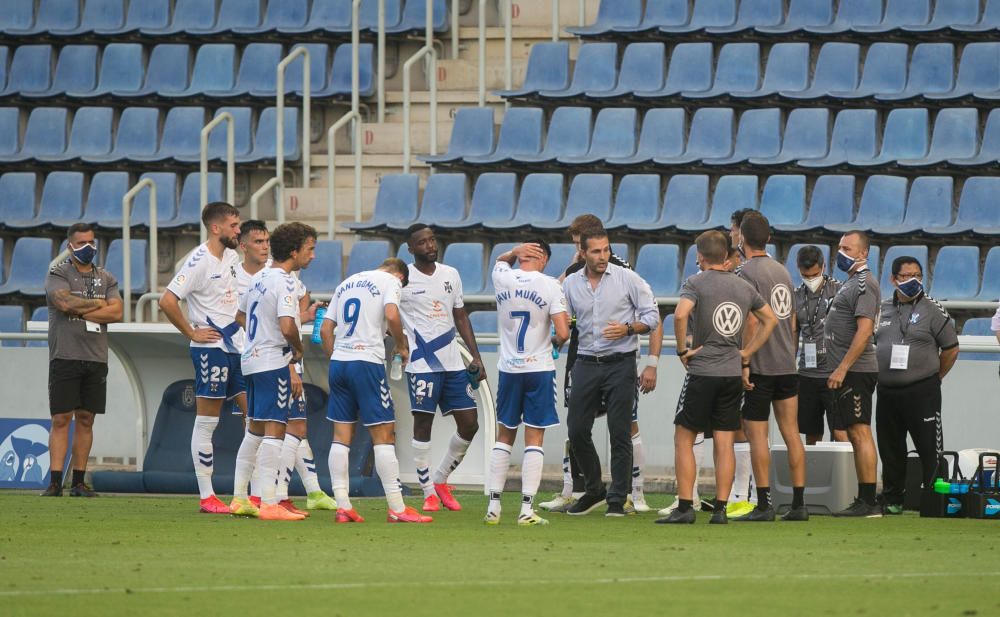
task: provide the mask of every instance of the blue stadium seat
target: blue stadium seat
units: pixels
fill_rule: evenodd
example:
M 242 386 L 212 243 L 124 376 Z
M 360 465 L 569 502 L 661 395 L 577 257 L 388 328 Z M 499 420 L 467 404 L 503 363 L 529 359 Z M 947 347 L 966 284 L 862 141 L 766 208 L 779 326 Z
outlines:
M 0 107 L 0 158 L 14 155 L 19 149 L 19 108 L 15 107 Z
M 1000 297 L 1000 247 L 994 246 L 989 249 L 986 257 L 982 274 L 982 286 L 977 297 L 978 300 L 985 301 L 997 301 Z
M 673 96 L 682 92 L 707 91 L 712 85 L 714 69 L 713 45 L 709 43 L 680 43 L 674 47 L 670 54 L 666 79 L 662 88 L 646 91 L 635 91 L 634 96 L 640 100 L 655 99 Z
M 94 174 L 91 179 L 82 221 L 109 229 L 122 229 L 122 215 L 121 200 L 132 184 L 127 172 L 120 172 L 102 171 Z
M 794 91 L 780 90 L 779 96 L 786 99 L 797 100 L 812 100 L 825 98 L 832 91 L 853 90 L 857 88 L 860 76 L 860 46 L 855 43 L 846 43 L 832 42 L 824 44 L 820 49 L 813 74 L 811 84 L 806 89 Z
M 947 226 L 950 224 L 954 191 L 954 182 L 951 176 L 922 176 L 914 179 L 910 186 L 904 219 L 901 224 L 875 227 L 871 230 L 878 235 L 892 236 L 910 234 L 929 227 Z
M 731 212 L 744 208 L 757 209 L 758 181 L 757 176 L 745 175 L 731 175 L 721 177 L 717 182 L 713 193 L 707 221 L 696 223 L 677 223 L 676 228 L 682 231 L 703 231 L 713 229 L 729 229 Z
M 790 275 L 794 287 L 798 287 L 803 282 L 797 265 L 797 258 L 801 249 L 809 245 L 805 244 L 795 244 L 790 247 L 784 264 Z M 823 256 L 825 266 L 824 271 L 828 273 L 831 267 L 830 248 L 827 244 L 816 244 Z
M 909 46 L 903 43 L 876 42 L 869 46 L 864 62 L 864 68 L 861 80 L 857 88 L 853 90 L 839 91 L 831 91 L 830 96 L 837 99 L 856 99 L 869 98 L 877 94 L 887 95 L 902 92 L 906 86 L 909 51 Z
M 739 3 L 738 12 L 732 24 L 711 26 L 704 29 L 709 35 L 729 35 L 741 33 L 749 33 L 758 27 L 775 26 L 784 23 L 784 2 L 780 0 L 741 0 Z
M 928 23 L 916 25 L 904 24 L 901 29 L 906 33 L 913 34 L 939 32 L 952 29 L 953 25 L 960 24 L 970 26 L 979 23 L 980 14 L 979 12 L 981 0 L 936 0 L 933 15 Z
M 829 123 L 830 110 L 823 108 L 796 108 L 789 113 L 784 132 L 780 152 L 774 157 L 752 157 L 748 160 L 752 165 L 761 166 L 787 165 L 801 159 L 811 159 L 822 158 L 828 153 Z
M 882 101 L 898 101 L 918 99 L 928 94 L 949 92 L 953 88 L 955 81 L 954 69 L 955 59 L 955 52 L 954 45 L 950 43 L 925 43 L 915 46 L 909 65 L 909 71 L 906 86 L 902 91 L 889 93 L 875 93 L 875 99 Z
M 478 334 L 496 334 L 498 331 L 497 312 L 492 310 L 478 310 L 469 314 L 469 318 L 474 332 Z
M 173 15 L 168 25 L 163 27 L 155 26 L 148 26 L 141 29 L 141 34 L 147 36 L 167 36 L 181 34 L 185 34 L 190 31 L 210 29 L 215 23 L 217 14 L 215 2 L 206 5 L 203 0 L 175 0 Z
M 996 206 L 996 195 L 1000 193 L 1000 177 L 987 177 L 977 176 L 966 179 L 960 195 L 956 220 L 951 226 L 941 227 L 926 227 L 924 232 L 935 235 L 962 234 L 975 231 L 984 235 L 991 235 L 1000 230 L 1000 210 Z
M 81 157 L 86 163 L 108 163 L 153 156 L 157 153 L 158 145 L 159 109 L 149 107 L 129 107 L 122 111 L 118 124 L 114 145 L 110 152 L 102 155 L 91 154 Z
M 114 110 L 109 107 L 82 107 L 77 109 L 74 115 L 69 141 L 65 151 L 57 154 L 42 154 L 35 156 L 35 160 L 46 162 L 68 162 L 81 159 L 85 156 L 100 156 L 110 154 L 112 147 L 112 138 Z
M 881 142 L 881 150 L 875 157 L 849 157 L 847 162 L 851 166 L 862 167 L 888 166 L 902 159 L 916 159 L 922 157 L 927 153 L 929 137 L 929 111 L 925 108 L 898 108 L 890 111 L 885 122 Z
M 647 111 L 643 119 L 637 147 L 633 155 L 620 157 L 606 157 L 604 161 L 606 165 L 617 167 L 630 167 L 650 163 L 657 157 L 673 157 L 682 155 L 685 147 L 686 131 L 686 115 L 684 109 L 656 107 Z
M 686 24 L 676 25 L 664 25 L 659 28 L 660 34 L 690 34 L 706 30 L 710 27 L 721 27 L 730 26 L 735 23 L 738 15 L 737 6 L 737 0 L 699 0 L 693 4 L 690 20 Z M 761 0 L 747 0 L 747 5 L 754 5 L 759 4 Z
M 201 228 L 200 216 L 201 212 L 200 195 L 200 172 L 194 172 L 187 175 L 183 183 L 175 217 L 167 222 L 160 222 L 160 229 L 179 229 L 196 230 Z M 223 175 L 218 172 L 209 172 L 208 177 L 208 202 L 224 200 L 223 187 Z
M 979 255 L 980 251 L 978 246 L 955 246 L 949 245 L 941 248 L 935 259 L 930 295 L 938 300 L 970 300 L 976 298 L 980 289 L 979 272 Z
M 512 156 L 513 160 L 519 163 L 535 164 L 553 161 L 561 156 L 578 156 L 586 153 L 589 149 L 592 118 L 592 109 L 585 107 L 558 107 L 552 114 L 549 124 L 544 148 L 540 153 L 533 155 L 519 154 Z
M 928 23 L 931 17 L 931 0 L 887 0 L 883 17 L 880 23 L 876 25 L 857 25 L 852 28 L 854 32 L 862 34 L 872 34 L 879 35 L 899 32 L 904 25 L 916 26 Z
M 781 148 L 781 110 L 776 108 L 769 109 L 751 109 L 746 111 L 741 115 L 738 127 L 735 145 L 732 153 L 728 156 L 720 158 L 706 158 L 702 160 L 703 165 L 716 166 L 740 165 L 752 158 L 771 158 L 779 155 Z
M 405 229 L 417 219 L 418 211 L 419 177 L 415 174 L 390 174 L 382 177 L 380 182 L 373 213 L 372 220 L 361 223 L 348 223 L 344 225 L 351 229 L 366 230 Z
M 797 161 L 800 166 L 815 168 L 834 167 L 852 161 L 871 159 L 875 156 L 877 133 L 877 111 L 870 109 L 862 109 L 852 110 L 848 109 L 838 113 L 836 117 L 831 135 L 829 150 L 825 157 L 810 159 L 804 159 Z
M 237 156 L 237 163 L 258 163 L 274 161 L 277 155 L 276 130 L 276 107 L 267 107 L 260 113 L 254 138 L 254 148 L 251 154 L 243 157 Z M 285 142 L 283 146 L 285 161 L 294 161 L 300 159 L 301 151 L 299 140 L 299 109 L 285 107 L 284 112 Z
M 18 333 L 24 331 L 24 309 L 22 305 L 8 305 L 0 306 L 0 332 L 9 333 Z M 24 347 L 24 341 L 4 339 L 0 344 L 3 347 Z
M 167 98 L 187 98 L 200 96 L 206 91 L 228 91 L 233 89 L 237 62 L 235 45 L 230 44 L 205 44 L 198 48 L 190 78 L 186 88 L 178 91 L 162 89 L 157 90 L 156 95 Z
M 341 241 L 327 240 L 318 240 L 315 249 L 315 257 L 309 268 L 300 271 L 300 281 L 311 291 L 317 293 L 332 293 L 342 280 L 343 266 L 343 247 Z
M 51 68 L 53 55 L 53 49 L 51 45 L 20 45 L 13 48 L 13 53 L 5 88 L 0 93 L 4 97 L 35 92 L 44 92 L 49 88 L 52 76 Z
M 143 84 L 139 89 L 133 92 L 117 90 L 112 93 L 115 97 L 144 97 L 166 93 L 178 93 L 183 92 L 188 88 L 190 75 L 189 70 L 191 49 L 187 44 L 161 44 L 153 47 L 150 57 Z
M 928 152 L 922 158 L 899 160 L 899 165 L 905 168 L 934 166 L 953 158 L 965 158 L 974 157 L 979 150 L 979 114 L 975 108 L 957 108 L 955 109 L 943 109 L 939 111 L 934 124 L 933 135 Z
M 108 26 L 98 26 L 94 28 L 94 33 L 103 36 L 111 35 L 120 36 L 136 33 L 143 29 L 153 29 L 166 28 L 170 22 L 170 12 L 171 4 L 170 0 L 129 0 L 128 5 L 128 10 L 124 20 L 120 25 L 109 24 Z
M 569 264 L 573 261 L 578 249 L 577 245 L 570 243 L 558 243 L 549 245 L 552 253 L 544 270 L 545 274 L 557 279 L 564 273 Z
M 552 173 L 533 173 L 527 175 L 522 182 L 516 208 L 512 218 L 506 219 L 495 217 L 491 217 L 484 221 L 484 227 L 495 229 L 511 229 L 533 227 L 536 222 L 543 223 L 548 223 L 559 220 L 562 216 L 564 201 L 564 180 L 562 174 Z
M 908 186 L 905 178 L 895 176 L 873 175 L 868 178 L 862 191 L 857 216 L 854 221 L 828 224 L 824 225 L 825 230 L 835 233 L 844 233 L 853 229 L 869 231 L 877 227 L 885 227 L 901 224 L 904 218 Z
M 277 31 L 282 34 L 288 34 L 298 35 L 327 32 L 328 33 L 342 33 L 351 31 L 352 10 L 351 4 L 336 0 L 313 0 L 311 9 L 305 23 L 297 25 L 281 24 L 277 25 Z M 387 12 L 391 3 L 387 1 L 386 6 Z
M 936 101 L 942 100 L 949 101 L 960 99 L 972 96 L 977 97 L 980 92 L 988 93 L 1000 89 L 1000 43 L 990 42 L 968 43 L 963 49 L 959 65 L 957 77 L 953 88 L 944 92 L 928 92 L 923 95 L 925 99 Z M 1000 1 L 995 4 L 1000 12 Z
M 538 96 L 549 99 L 568 100 L 579 98 L 587 92 L 612 90 L 616 86 L 618 68 L 617 63 L 618 48 L 616 43 L 586 43 L 581 45 L 574 68 L 572 81 L 569 87 L 561 90 L 545 90 L 539 91 Z
M 950 24 L 950 28 L 955 31 L 965 33 L 974 33 L 989 32 L 1000 28 L 1000 1 L 996 0 L 986 0 L 979 22 L 975 24 L 970 24 L 956 23 Z
M 1000 158 L 1000 110 L 991 110 L 987 117 L 978 151 L 975 156 L 960 158 L 949 158 L 947 162 L 949 166 L 964 167 L 989 166 L 995 165 Z
M 893 287 L 890 281 L 892 263 L 896 258 L 904 255 L 916 258 L 921 265 L 924 275 L 924 285 L 928 287 L 931 283 L 930 278 L 928 247 L 923 245 L 892 245 L 887 250 L 882 261 L 881 277 L 879 281 L 881 293 L 883 299 L 889 298 Z M 869 258 L 869 268 L 873 260 L 870 253 Z
M 686 252 L 685 259 L 683 266 L 681 282 L 683 283 L 686 279 L 700 271 L 697 262 L 697 249 L 695 244 L 690 244 Z
M 352 61 L 350 44 L 342 44 L 335 50 L 329 73 L 329 77 L 326 81 L 327 85 L 324 89 L 315 91 L 312 95 L 316 98 L 341 97 L 350 97 L 352 91 L 351 82 Z M 371 43 L 364 43 L 359 46 L 359 96 L 364 97 L 371 96 L 375 91 L 375 82 L 374 49 Z M 302 96 L 301 87 L 299 84 L 296 88 L 297 95 Z
M 67 90 L 67 97 L 83 99 L 106 96 L 112 94 L 123 93 L 127 96 L 138 92 L 142 87 L 145 74 L 142 45 L 135 43 L 111 43 L 104 47 L 101 57 L 100 72 L 95 86 L 88 90 Z
M 358 241 L 352 246 L 348 260 L 345 278 L 357 273 L 375 269 L 386 259 L 390 256 L 390 246 L 388 241 L 381 240 Z
M 686 91 L 681 93 L 682 98 L 697 100 L 712 98 L 724 97 L 733 92 L 751 92 L 759 89 L 760 79 L 760 46 L 756 43 L 730 43 L 723 46 L 719 54 L 713 84 L 710 89 L 702 91 Z
M 131 290 L 133 295 L 141 295 L 149 290 L 148 281 L 148 254 L 147 239 L 133 239 L 129 241 L 131 246 L 130 263 Z M 113 239 L 109 245 L 105 259 L 104 267 L 113 275 L 118 282 L 120 289 L 124 290 L 124 256 L 123 251 L 124 241 L 120 239 Z
M 574 176 L 570 185 L 566 201 L 566 208 L 561 218 L 550 222 L 537 221 L 534 226 L 540 229 L 563 229 L 569 226 L 576 217 L 582 214 L 593 214 L 603 221 L 607 221 L 611 218 L 613 185 L 613 177 L 609 174 L 600 174 L 582 173 Z
M 21 237 L 16 240 L 11 258 L 9 274 L 4 284 L 0 286 L 0 296 L 16 294 L 28 297 L 40 297 L 45 295 L 44 285 L 50 262 L 53 257 L 51 240 L 47 238 L 29 237 Z
M 972 318 L 966 320 L 962 326 L 961 335 L 966 336 L 987 336 L 992 337 L 996 335 L 991 328 L 992 319 L 988 317 Z
M 654 34 L 662 26 L 681 25 L 689 22 L 689 0 L 646 0 L 641 22 L 637 25 L 617 25 L 610 28 L 614 33 L 626 36 L 641 34 Z
M 325 43 L 297 43 L 287 50 L 289 54 L 300 48 L 304 48 L 308 51 L 310 66 L 309 74 L 311 96 L 333 89 L 328 79 L 328 75 L 332 72 L 330 61 L 330 46 Z M 285 72 L 285 94 L 293 93 L 301 97 L 303 93 L 302 85 L 305 60 L 303 56 L 290 63 Z M 250 91 L 251 96 L 260 97 L 274 97 L 277 92 L 276 79 L 272 76 L 272 83 L 267 85 L 264 89 Z M 364 57 L 366 52 L 365 46 L 371 48 L 370 44 L 363 44 L 359 49 L 359 70 L 360 80 L 359 85 L 363 90 L 366 69 Z M 347 76 L 347 83 L 350 84 L 350 62 L 348 53 Z
M 147 178 L 151 179 L 157 187 L 157 226 L 163 226 L 175 218 L 178 195 L 177 174 L 169 172 L 146 172 L 139 177 L 140 181 Z M 137 195 L 132 205 L 130 226 L 149 229 L 151 220 L 150 203 L 150 191 L 146 188 Z M 119 220 L 118 227 L 120 227 L 120 198 L 119 201 Z
M 508 220 L 514 217 L 517 194 L 517 174 L 509 173 L 488 172 L 478 176 L 473 192 L 468 216 L 465 220 L 450 222 L 440 222 L 441 226 L 447 228 L 470 228 L 480 226 L 487 218 L 497 218 L 503 220 Z
M 0 159 L 10 162 L 19 161 L 27 161 L 43 155 L 58 155 L 64 152 L 66 148 L 67 109 L 59 107 L 35 107 L 30 113 L 21 148 L 17 154 L 4 157 Z
M 464 107 L 457 110 L 454 121 L 448 149 L 445 154 L 430 156 L 419 156 L 419 160 L 433 164 L 448 163 L 458 161 L 467 156 L 481 156 L 491 154 L 494 149 L 494 112 L 493 108 Z
M 623 177 L 619 185 L 615 198 L 615 205 L 612 218 L 606 221 L 605 227 L 609 229 L 616 229 L 628 226 L 652 223 L 659 217 L 661 202 L 661 182 L 659 174 L 630 174 Z
M 462 158 L 463 163 L 474 165 L 496 165 L 511 161 L 516 154 L 535 155 L 541 151 L 542 146 L 544 117 L 542 109 L 531 107 L 513 107 L 506 111 L 499 133 L 496 148 L 491 154 L 472 156 L 466 156 Z
M 29 228 L 37 226 L 35 209 L 36 199 L 36 174 L 32 172 L 8 172 L 0 176 L 0 225 L 7 229 L 18 229 Z M 3 273 L 0 269 L 0 280 L 3 280 Z M 2 265 L 2 255 L 0 255 L 0 265 Z
M 9 48 L 5 45 L 0 47 L 0 91 L 1 93 L 6 86 L 7 82 L 7 73 L 9 61 Z
M 880 24 L 883 16 L 882 9 L 882 2 L 872 2 L 868 0 L 840 0 L 834 21 L 827 25 L 806 25 L 803 29 L 806 33 L 828 35 L 849 33 L 859 26 L 872 26 Z
M 234 143 L 234 156 L 249 156 L 252 150 L 252 109 L 248 107 L 221 107 L 216 110 L 213 118 L 227 112 L 233 116 Z M 209 136 L 207 153 L 209 161 L 224 161 L 226 156 L 227 132 L 226 124 L 223 124 L 214 129 Z M 200 163 L 200 142 L 199 151 L 181 154 L 174 157 L 177 161 L 192 163 Z
M 760 212 L 767 217 L 771 226 L 801 224 L 805 217 L 806 203 L 806 177 L 802 175 L 774 175 L 767 178 L 762 190 L 760 202 Z
M 564 28 L 569 33 L 576 36 L 584 37 L 607 34 L 619 26 L 628 27 L 638 26 L 642 22 L 643 14 L 643 0 L 601 0 L 597 17 L 594 23 L 587 26 Z
M 590 99 L 603 100 L 626 97 L 637 91 L 657 90 L 663 87 L 665 76 L 665 45 L 660 42 L 631 43 L 626 47 L 619 72 L 616 86 L 609 90 L 602 90 L 586 91 L 585 96 Z
M 696 110 L 692 118 L 685 151 L 682 155 L 671 157 L 657 157 L 653 160 L 657 166 L 680 165 L 687 164 L 704 159 L 728 157 L 733 153 L 733 127 L 734 111 L 730 108 L 709 108 L 703 107 Z
M 192 35 L 214 35 L 231 33 L 236 34 L 239 29 L 252 29 L 260 26 L 263 16 L 261 9 L 261 3 L 257 0 L 220 0 L 217 18 L 212 26 L 208 28 L 190 27 L 185 30 Z
M 709 177 L 705 175 L 676 174 L 669 179 L 665 192 L 659 218 L 651 222 L 636 222 L 628 224 L 630 230 L 640 232 L 654 232 L 672 229 L 682 226 L 692 227 L 708 219 L 709 187 Z
M 21 97 L 33 99 L 57 98 L 70 91 L 90 91 L 95 87 L 96 83 L 98 48 L 94 45 L 66 45 L 60 52 L 51 83 L 47 89 L 38 91 L 21 91 Z
M 289 28 L 304 27 L 309 16 L 309 0 L 282 0 L 278 2 L 268 2 L 263 18 L 259 24 L 236 27 L 232 29 L 234 33 L 241 35 L 256 35 L 273 34 L 283 27 Z
M 804 91 L 809 85 L 810 63 L 810 47 L 808 43 L 779 43 L 772 46 L 768 54 L 767 65 L 763 80 L 759 88 L 749 91 L 733 91 L 728 95 L 736 99 L 764 99 L 772 97 L 780 92 L 787 92 Z
M 377 17 L 379 0 L 362 0 L 359 17 L 360 27 L 373 33 L 377 33 L 378 21 Z M 399 25 L 402 19 L 403 5 L 402 0 L 385 0 L 385 25 L 387 29 Z M 424 33 L 425 21 L 420 20 L 418 29 L 419 33 Z M 350 32 L 351 27 L 349 14 L 346 32 Z M 434 7 L 435 20 L 439 10 Z
M 445 248 L 442 262 L 458 270 L 464 294 L 471 295 L 479 295 L 485 287 L 484 270 L 484 247 L 480 242 L 459 243 L 451 243 Z M 493 263 L 489 264 L 489 270 L 492 271 Z
M 420 221 L 436 227 L 458 223 L 466 218 L 466 206 L 468 197 L 467 176 L 463 173 L 437 173 L 428 177 L 426 183 L 420 209 Z
M 678 293 L 680 281 L 680 249 L 678 245 L 672 244 L 646 244 L 641 247 L 636 260 L 635 267 L 636 272 L 649 284 L 655 297 L 675 297 Z
M 508 98 L 521 98 L 534 95 L 541 91 L 561 91 L 567 89 L 570 83 L 569 70 L 569 42 L 546 42 L 532 44 L 524 80 L 520 89 L 494 91 L 495 95 Z
M 854 200 L 856 180 L 854 176 L 844 175 L 824 175 L 817 178 L 811 194 L 809 209 L 806 219 L 800 223 L 788 224 L 776 224 L 772 219 L 771 226 L 782 232 L 801 232 L 821 229 L 830 224 L 849 224 L 853 217 Z
M 403 8 L 402 17 L 398 24 L 386 27 L 386 33 L 392 35 L 415 33 L 424 34 L 426 26 L 426 2 L 406 2 Z M 446 0 L 433 0 L 432 9 L 432 30 L 438 33 L 447 31 L 449 27 L 449 13 Z
M 77 172 L 57 171 L 49 174 L 45 179 L 38 213 L 36 220 L 38 225 L 45 225 L 60 228 L 67 228 L 80 221 L 83 211 L 84 183 L 85 179 L 83 173 Z
M 34 22 L 34 10 L 35 0 L 8 0 L 5 4 L 3 12 L 0 12 L 0 33 L 6 33 L 29 30 Z
M 595 123 L 589 149 L 586 154 L 578 155 L 559 156 L 557 160 L 560 165 L 585 165 L 603 162 L 604 159 L 613 157 L 618 158 L 632 156 L 636 150 L 636 142 L 638 135 L 638 111 L 634 108 L 604 108 L 599 111 Z
M 83 4 L 83 9 L 78 25 L 71 28 L 56 28 L 49 31 L 48 35 L 69 38 L 76 38 L 94 34 L 99 30 L 107 32 L 115 32 L 123 27 L 125 19 L 125 0 L 86 0 Z
M 129 158 L 134 161 L 151 162 L 166 161 L 182 155 L 193 156 L 200 156 L 200 132 L 205 123 L 205 110 L 201 107 L 173 107 L 167 112 L 162 131 L 162 138 L 158 150 L 153 154 L 145 155 L 131 154 Z
M 230 98 L 248 94 L 253 92 L 260 96 L 274 96 L 276 90 L 275 81 L 276 69 L 284 55 L 282 45 L 274 43 L 251 43 L 243 50 L 236 81 L 231 88 L 215 86 L 203 90 L 204 95 L 211 98 Z
M 755 28 L 756 33 L 771 35 L 783 35 L 801 31 L 810 26 L 819 27 L 830 25 L 834 20 L 833 0 L 790 0 L 787 14 L 783 22 L 775 25 L 762 25 Z
M 29 319 L 31 321 L 48 322 L 48 310 L 47 306 L 40 306 L 33 311 Z M 34 340 L 25 342 L 25 347 L 40 347 L 44 348 L 48 346 L 47 340 Z M 27 329 L 27 324 L 24 325 Z
M 16 36 L 35 36 L 42 35 L 46 36 L 54 32 L 76 29 L 80 22 L 80 7 L 81 3 L 77 0 L 48 0 L 40 3 L 33 24 L 24 30 L 9 29 L 6 34 Z

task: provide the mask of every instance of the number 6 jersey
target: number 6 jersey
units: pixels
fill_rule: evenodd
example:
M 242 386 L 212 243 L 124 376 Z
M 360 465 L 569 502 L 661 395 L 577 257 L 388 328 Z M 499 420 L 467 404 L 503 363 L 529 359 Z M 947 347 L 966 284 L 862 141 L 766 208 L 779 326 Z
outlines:
M 381 270 L 356 273 L 340 284 L 335 291 L 329 308 L 323 318 L 336 322 L 334 350 L 331 359 L 337 361 L 362 361 L 383 364 L 385 360 L 384 340 L 386 331 L 385 307 L 390 304 L 400 305 L 401 283 L 396 276 Z
M 241 358 L 242 372 L 246 375 L 273 370 L 287 366 L 291 356 L 288 344 L 281 331 L 280 322 L 281 317 L 297 318 L 298 312 L 297 281 L 292 275 L 279 268 L 265 268 L 253 276 L 245 293 L 240 295 L 239 308 L 246 316 L 247 347 Z

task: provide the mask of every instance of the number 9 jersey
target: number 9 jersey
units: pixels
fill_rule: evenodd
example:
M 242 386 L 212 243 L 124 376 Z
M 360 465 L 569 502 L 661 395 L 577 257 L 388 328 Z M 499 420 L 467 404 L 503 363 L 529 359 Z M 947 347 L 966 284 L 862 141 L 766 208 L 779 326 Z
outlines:
M 391 304 L 399 306 L 402 286 L 397 277 L 385 271 L 374 270 L 358 273 L 348 278 L 338 286 L 334 293 L 331 305 L 324 318 L 336 323 L 334 350 L 331 359 L 339 361 L 362 361 L 385 364 L 385 345 L 384 340 L 387 327 L 385 317 L 385 307 Z

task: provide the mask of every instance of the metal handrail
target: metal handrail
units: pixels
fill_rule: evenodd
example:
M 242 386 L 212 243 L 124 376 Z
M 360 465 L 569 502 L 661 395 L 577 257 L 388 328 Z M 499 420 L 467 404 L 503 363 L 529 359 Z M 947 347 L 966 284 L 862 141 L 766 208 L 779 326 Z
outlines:
M 485 107 L 486 95 L 486 21 L 485 12 L 486 0 L 479 0 L 478 45 L 478 106 Z M 512 87 L 512 4 L 511 0 L 498 0 L 498 7 L 504 19 L 504 51 L 505 73 L 505 89 L 509 91 Z M 558 0 L 553 0 L 555 15 L 558 16 Z
M 459 57 L 459 52 L 460 38 L 459 34 L 460 8 L 460 0 L 452 0 L 451 7 L 451 44 L 452 42 L 451 58 L 456 61 Z
M 335 235 L 336 195 L 335 170 L 335 137 L 337 132 L 349 122 L 354 121 L 353 141 L 355 178 L 354 185 L 354 206 L 355 222 L 361 222 L 361 146 L 359 137 L 360 131 L 361 117 L 357 112 L 351 111 L 340 118 L 328 130 L 327 136 L 328 148 L 327 166 L 328 180 L 327 200 L 328 210 L 328 239 L 333 240 Z
M 149 283 L 151 289 L 155 289 L 156 284 L 158 247 L 157 246 L 157 190 L 155 182 L 147 177 L 136 183 L 122 198 L 123 250 L 123 303 L 124 307 L 123 322 L 132 322 L 131 291 L 131 247 L 130 243 L 131 235 L 130 223 L 132 202 L 141 190 L 148 187 L 150 191 Z M 158 317 L 158 307 L 154 305 L 151 309 L 154 322 Z
M 486 82 L 485 78 L 486 66 L 486 19 L 485 12 L 486 0 L 479 0 L 478 23 L 478 107 L 485 107 L 486 89 Z
M 267 191 L 277 187 L 280 195 L 284 183 L 282 176 L 276 175 L 263 184 L 250 198 L 250 215 L 252 219 L 258 219 L 259 204 L 259 200 Z M 279 225 L 285 223 L 284 209 L 280 207 L 277 210 L 277 221 Z
M 411 101 L 411 85 L 410 70 L 414 64 L 425 56 L 430 56 L 430 67 L 427 73 L 430 91 L 429 121 L 430 125 L 430 155 L 437 155 L 437 122 L 436 51 L 432 45 L 421 48 L 404 63 L 403 90 L 403 173 L 410 173 L 411 155 L 410 115 Z
M 284 179 L 284 129 L 285 71 L 288 65 L 301 55 L 303 57 L 302 88 L 303 92 L 302 115 L 302 150 L 303 188 L 309 188 L 310 182 L 311 105 L 310 54 L 306 47 L 298 47 L 283 58 L 277 67 L 276 114 L 276 176 Z M 284 181 L 278 187 L 276 207 L 278 222 L 284 222 Z M 357 92 L 357 84 L 354 84 L 354 96 Z M 353 52 L 357 54 L 357 45 Z
M 378 22 L 377 51 L 377 122 L 381 123 L 385 121 L 385 109 L 386 105 L 385 94 L 385 70 L 386 66 L 385 53 L 386 42 L 385 27 L 385 0 L 378 0 Z M 352 43 L 357 49 L 358 33 L 358 8 L 361 0 L 354 0 L 353 9 Z M 353 105 L 352 97 L 352 111 L 358 111 Z
M 158 307 L 157 303 L 152 301 L 157 301 L 165 294 L 162 292 L 148 292 L 139 297 L 136 303 L 135 312 L 135 323 L 144 323 L 143 310 L 145 304 L 152 302 L 152 305 L 158 313 Z
M 200 205 L 202 210 L 208 204 L 208 142 L 210 134 L 219 124 L 226 121 L 226 201 L 230 204 L 235 205 L 235 150 L 234 141 L 235 137 L 234 118 L 230 112 L 222 112 L 202 128 L 200 136 Z M 207 230 L 203 223 L 200 226 L 200 240 L 203 244 L 207 238 Z
M 505 73 L 505 89 L 509 91 L 512 87 L 512 0 L 499 0 L 499 6 L 504 7 L 503 11 L 504 25 L 504 51 Z

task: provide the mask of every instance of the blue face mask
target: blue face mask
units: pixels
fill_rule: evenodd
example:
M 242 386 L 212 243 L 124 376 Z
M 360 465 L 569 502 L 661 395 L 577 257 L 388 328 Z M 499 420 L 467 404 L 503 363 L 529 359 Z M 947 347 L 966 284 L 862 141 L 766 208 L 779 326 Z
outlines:
M 841 251 L 838 251 L 837 258 L 837 268 L 846 273 L 850 271 L 852 267 L 856 264 L 857 260 L 850 257 Z
M 92 263 L 97 253 L 96 245 L 93 242 L 76 249 L 71 249 L 73 257 L 80 263 L 84 265 L 88 265 Z
M 922 282 L 916 278 L 913 278 L 897 284 L 897 288 L 901 294 L 909 298 L 913 298 L 919 295 L 923 289 Z

